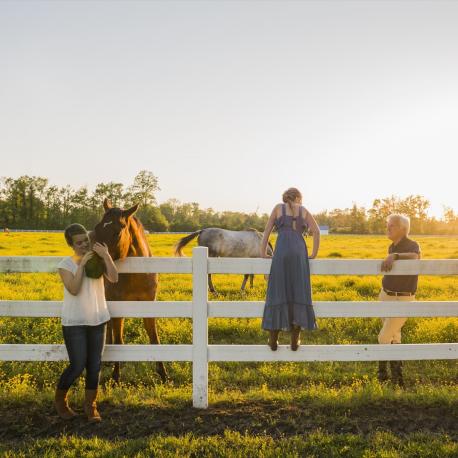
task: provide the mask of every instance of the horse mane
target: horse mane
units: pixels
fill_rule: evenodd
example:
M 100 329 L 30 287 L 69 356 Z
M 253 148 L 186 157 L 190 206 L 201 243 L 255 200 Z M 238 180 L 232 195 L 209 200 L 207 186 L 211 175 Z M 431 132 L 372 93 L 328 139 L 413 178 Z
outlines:
M 152 254 L 147 241 L 143 226 L 138 218 L 132 216 L 129 220 L 127 230 L 122 231 L 116 250 L 119 254 L 119 258 L 132 257 L 151 257 Z
M 131 237 L 131 241 L 128 253 L 129 256 L 140 257 L 151 257 L 152 253 L 149 247 L 143 225 L 137 217 L 134 216 L 130 218 L 129 231 Z

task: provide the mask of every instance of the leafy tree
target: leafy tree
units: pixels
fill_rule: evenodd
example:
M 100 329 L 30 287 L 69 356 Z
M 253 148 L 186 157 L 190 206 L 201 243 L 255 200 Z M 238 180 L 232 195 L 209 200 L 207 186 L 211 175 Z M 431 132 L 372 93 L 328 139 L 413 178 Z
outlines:
M 121 183 L 111 182 L 106 183 L 99 183 L 96 187 L 92 197 L 93 201 L 92 203 L 93 207 L 101 207 L 104 199 L 107 198 L 111 201 L 113 207 L 122 207 L 124 203 L 124 185 Z
M 143 207 L 151 206 L 156 204 L 156 199 L 155 195 L 156 191 L 160 190 L 158 183 L 158 178 L 151 172 L 146 170 L 142 170 L 135 176 L 133 185 L 129 187 L 125 199 L 130 204 L 139 203 Z
M 169 223 L 165 217 L 161 212 L 159 207 L 148 206 L 145 214 L 140 214 L 140 220 L 142 221 L 146 228 L 152 231 L 163 232 L 169 230 Z
M 180 202 L 176 199 L 170 199 L 160 205 L 159 207 L 162 213 L 168 221 L 170 223 L 174 221 L 179 205 L 180 207 Z
M 136 203 L 141 204 L 137 215 L 148 229 L 158 231 L 192 231 L 207 227 L 218 227 L 236 230 L 252 228 L 262 231 L 268 218 L 266 214 L 236 212 L 230 211 L 217 212 L 211 208 L 203 209 L 196 202 L 182 203 L 174 198 L 156 206 L 156 192 L 159 188 L 157 179 L 152 172 L 142 170 L 136 176 L 132 185 L 125 190 L 122 183 L 111 182 L 98 184 L 92 193 L 85 186 L 75 190 L 70 186 L 59 187 L 48 184 L 48 178 L 24 175 L 17 178 L 3 177 L 0 184 L 0 225 L 12 228 L 62 229 L 71 222 L 79 222 L 90 229 L 99 221 L 103 213 L 103 198 L 109 198 L 115 206 L 126 207 Z M 355 204 L 350 208 L 323 211 L 315 215 L 318 225 L 329 225 L 331 232 L 352 233 L 385 233 L 386 217 L 391 213 L 403 213 L 411 218 L 412 233 L 458 234 L 458 216 L 451 208 L 445 207 L 443 218 L 439 220 L 428 216 L 429 201 L 420 195 L 411 195 L 404 198 L 393 196 L 375 199 L 368 210 Z

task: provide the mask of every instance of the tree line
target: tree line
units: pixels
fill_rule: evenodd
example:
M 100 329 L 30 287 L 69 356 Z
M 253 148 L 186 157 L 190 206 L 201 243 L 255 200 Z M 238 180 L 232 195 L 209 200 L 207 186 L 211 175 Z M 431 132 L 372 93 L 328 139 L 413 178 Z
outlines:
M 17 178 L 3 177 L 0 186 L 0 226 L 15 229 L 62 229 L 74 222 L 78 222 L 91 229 L 100 219 L 103 213 L 102 203 L 104 198 L 109 198 L 114 206 L 126 208 L 136 203 L 141 203 L 137 215 L 147 230 L 154 231 L 186 232 L 208 227 L 218 227 L 235 230 L 252 228 L 263 231 L 268 218 L 267 214 L 248 213 L 228 211 L 218 212 L 210 208 L 202 209 L 197 202 L 183 203 L 174 198 L 159 204 L 155 196 L 160 189 L 158 178 L 150 171 L 142 170 L 136 176 L 130 186 L 115 182 L 99 183 L 92 192 L 86 186 L 75 189 L 69 186 L 61 187 L 50 184 L 48 178 L 24 175 Z M 412 232 L 418 234 L 458 234 L 458 215 L 450 208 L 445 208 L 443 218 L 437 219 L 428 215 L 429 201 L 422 196 L 414 195 L 405 198 L 393 196 L 374 200 L 371 208 L 360 207 L 355 204 L 349 208 L 324 211 L 314 215 L 319 225 L 327 225 L 333 233 L 375 234 L 384 232 L 386 217 L 391 213 L 402 213 L 408 215 L 411 220 Z

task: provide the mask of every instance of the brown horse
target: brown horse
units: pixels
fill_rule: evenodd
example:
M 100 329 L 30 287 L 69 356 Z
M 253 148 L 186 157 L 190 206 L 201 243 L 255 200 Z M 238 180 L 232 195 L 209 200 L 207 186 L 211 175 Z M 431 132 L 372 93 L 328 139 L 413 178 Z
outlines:
M 103 218 L 95 227 L 94 233 L 95 241 L 107 244 L 110 254 L 114 260 L 130 257 L 152 257 L 141 222 L 134 215 L 138 208 L 138 204 L 126 210 L 118 208 L 113 208 L 109 200 L 105 199 L 103 204 L 105 211 Z M 157 273 L 132 274 L 121 273 L 116 284 L 105 281 L 105 291 L 106 299 L 110 301 L 154 301 L 157 295 L 158 279 Z M 109 323 L 107 331 L 107 343 L 124 344 L 123 336 L 124 318 L 112 318 Z M 159 344 L 155 318 L 144 318 L 143 322 L 151 344 Z M 157 362 L 157 370 L 163 382 L 167 381 L 167 375 L 163 362 Z M 120 363 L 116 362 L 114 367 L 113 376 L 114 381 L 118 383 L 120 376 Z

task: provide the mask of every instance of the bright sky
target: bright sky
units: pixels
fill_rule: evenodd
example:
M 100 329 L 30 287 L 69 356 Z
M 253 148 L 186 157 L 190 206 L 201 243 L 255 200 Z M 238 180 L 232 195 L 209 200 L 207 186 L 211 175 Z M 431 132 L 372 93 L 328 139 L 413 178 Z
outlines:
M 79 1 L 2 1 L 0 8 L 0 176 L 38 175 L 48 177 L 53 184 L 94 187 L 97 182 L 115 181 L 130 184 L 139 169 L 151 170 L 160 180 L 159 202 L 172 197 L 220 210 L 269 211 L 286 187 L 297 186 L 303 191 L 305 206 L 314 211 L 351 206 L 353 202 L 370 207 L 374 198 L 392 195 L 424 194 L 432 203 L 431 214 L 441 216 L 443 204 L 458 210 L 458 194 L 455 187 L 458 159 L 458 2 L 446 1 L 277 1 Z

